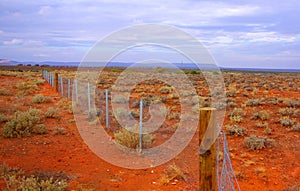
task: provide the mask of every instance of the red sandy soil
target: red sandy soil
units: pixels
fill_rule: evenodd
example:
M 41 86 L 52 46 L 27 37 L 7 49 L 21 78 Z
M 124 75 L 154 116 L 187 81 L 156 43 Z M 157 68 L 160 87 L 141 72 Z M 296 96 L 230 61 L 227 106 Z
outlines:
M 94 154 L 84 142 L 79 134 L 75 123 L 73 119 L 73 114 L 69 114 L 66 110 L 61 110 L 59 119 L 54 119 L 44 118 L 42 123 L 46 125 L 48 133 L 43 135 L 35 135 L 31 137 L 21 138 L 5 138 L 0 135 L 0 164 L 5 163 L 12 167 L 18 166 L 30 175 L 36 171 L 54 172 L 63 171 L 69 178 L 68 190 L 105 190 L 157 190 L 199 190 L 198 179 L 199 179 L 198 164 L 198 140 L 196 134 L 191 142 L 182 153 L 167 163 L 157 167 L 141 170 L 126 169 L 118 167 L 106 162 Z M 280 191 L 286 188 L 300 185 L 300 132 L 290 131 L 275 122 L 280 118 L 276 113 L 279 107 L 284 108 L 282 105 L 265 105 L 255 108 L 267 110 L 272 115 L 268 122 L 273 133 L 266 136 L 275 140 L 275 145 L 271 148 L 265 148 L 261 150 L 249 150 L 243 143 L 244 137 L 232 136 L 228 136 L 229 147 L 233 167 L 240 185 L 241 189 L 246 191 L 250 190 L 269 191 L 273 190 Z M 56 103 L 60 101 L 63 97 L 54 91 L 48 83 L 42 83 L 34 94 L 26 96 L 0 96 L 0 112 L 4 114 L 8 117 L 18 110 L 25 111 L 32 107 L 42 110 L 42 114 L 50 107 L 57 107 Z M 174 179 L 167 185 L 162 185 L 159 180 L 161 176 L 165 174 L 164 170 L 171 164 L 175 164 L 186 175 L 186 180 L 178 180 Z M 264 131 L 254 126 L 256 122 L 250 119 L 253 112 L 253 107 L 245 107 L 247 114 L 240 125 L 247 129 L 247 136 L 252 134 L 265 136 Z M 296 91 L 292 90 L 282 92 L 275 90 L 270 90 L 265 94 L 259 91 L 256 97 L 268 97 L 299 98 L 299 91 Z M 0 86 L 16 93 L 18 91 L 13 87 L 18 83 L 27 79 L 17 77 L 7 76 L 0 76 Z M 31 98 L 36 94 L 43 94 L 51 97 L 52 102 L 40 104 L 39 105 L 31 103 Z M 66 131 L 66 135 L 56 135 L 52 132 L 55 126 L 65 127 Z M 241 96 L 236 96 L 236 102 L 239 106 L 248 99 Z M 0 181 L 0 188 L 4 188 L 6 182 Z M 227 116 L 224 124 L 231 124 Z M 0 123 L 0 132 L 2 130 L 5 123 Z M 295 119 L 300 123 L 299 117 Z

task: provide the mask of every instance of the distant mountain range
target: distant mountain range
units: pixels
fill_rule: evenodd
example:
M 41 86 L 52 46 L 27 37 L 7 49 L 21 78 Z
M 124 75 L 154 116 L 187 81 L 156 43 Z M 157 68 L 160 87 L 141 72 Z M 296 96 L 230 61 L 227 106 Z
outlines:
M 80 64 L 80 62 L 58 62 L 54 61 L 34 62 L 25 62 L 15 61 L 7 59 L 0 59 L 0 66 L 9 66 L 26 65 L 30 65 L 35 66 L 33 65 L 46 66 L 67 67 L 78 67 Z M 285 69 L 263 68 L 238 68 L 224 67 L 220 67 L 221 70 L 226 71 L 241 71 L 272 72 L 300 72 L 300 69 Z M 91 67 L 99 66 L 118 67 L 127 67 L 131 65 L 132 65 L 132 63 L 120 62 L 111 62 L 106 65 L 106 63 L 92 62 L 91 62 L 84 66 Z M 175 63 L 173 64 L 179 68 L 186 69 L 198 69 L 198 68 L 195 64 L 191 63 Z M 201 64 L 201 69 L 212 69 L 211 65 L 203 64 Z M 147 66 L 156 67 L 164 67 L 160 64 L 158 64 L 152 63 L 154 64 L 150 64 Z

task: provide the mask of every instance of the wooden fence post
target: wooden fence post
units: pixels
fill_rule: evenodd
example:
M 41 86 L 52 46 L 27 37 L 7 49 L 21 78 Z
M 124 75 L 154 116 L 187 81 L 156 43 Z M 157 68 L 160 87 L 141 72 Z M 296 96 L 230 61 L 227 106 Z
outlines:
M 58 92 L 58 73 L 55 73 L 54 76 L 54 91 Z
M 199 176 L 200 191 L 216 191 L 217 186 L 216 185 L 216 153 L 216 142 L 214 142 L 210 148 L 208 150 L 201 154 L 199 154 Z M 212 127 L 216 125 L 215 122 L 215 113 L 216 109 L 214 108 L 201 108 L 200 111 L 199 133 L 199 146 L 200 146 L 203 139 L 203 137 L 208 127 L 209 124 L 211 129 Z M 214 137 L 215 135 L 212 131 L 211 135 L 209 135 L 205 141 L 214 141 Z

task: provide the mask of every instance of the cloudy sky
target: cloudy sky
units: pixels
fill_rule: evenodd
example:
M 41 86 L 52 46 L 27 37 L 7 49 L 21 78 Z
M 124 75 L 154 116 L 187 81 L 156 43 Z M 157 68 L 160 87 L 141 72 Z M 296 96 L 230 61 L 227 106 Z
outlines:
M 176 27 L 196 37 L 210 52 L 219 66 L 242 67 L 295 68 L 300 69 L 300 0 L 234 0 L 220 1 L 212 0 L 208 1 L 194 0 L 125 0 L 103 0 L 99 1 L 83 0 L 54 0 L 48 1 L 38 0 L 19 1 L 11 0 L 0 0 L 0 57 L 20 61 L 80 61 L 91 47 L 99 40 L 122 28 L 137 24 L 149 23 L 164 24 Z M 131 61 L 132 58 L 123 56 L 119 61 Z M 157 55 L 161 54 L 157 48 Z M 177 63 L 181 60 L 172 60 Z

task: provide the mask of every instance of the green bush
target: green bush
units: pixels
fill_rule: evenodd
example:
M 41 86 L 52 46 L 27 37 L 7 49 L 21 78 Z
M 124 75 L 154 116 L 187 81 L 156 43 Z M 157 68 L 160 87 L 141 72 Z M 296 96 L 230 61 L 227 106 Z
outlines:
M 117 68 L 113 68 L 109 71 L 114 72 L 121 73 L 122 71 L 122 69 Z
M 32 99 L 32 101 L 31 99 L 32 103 L 36 103 L 39 104 L 44 103 L 48 103 L 52 100 L 51 99 L 49 96 L 45 96 L 41 94 L 37 94 L 39 95 L 35 95 Z
M 195 70 L 191 70 L 190 73 L 191 74 L 200 74 L 200 72 Z
M 17 137 L 30 136 L 33 134 L 42 134 L 46 133 L 46 129 L 44 125 L 40 123 L 40 110 L 34 109 L 30 109 L 29 111 L 23 112 L 16 112 L 13 118 L 8 121 L 5 125 L 3 131 L 3 136 L 8 138 Z

